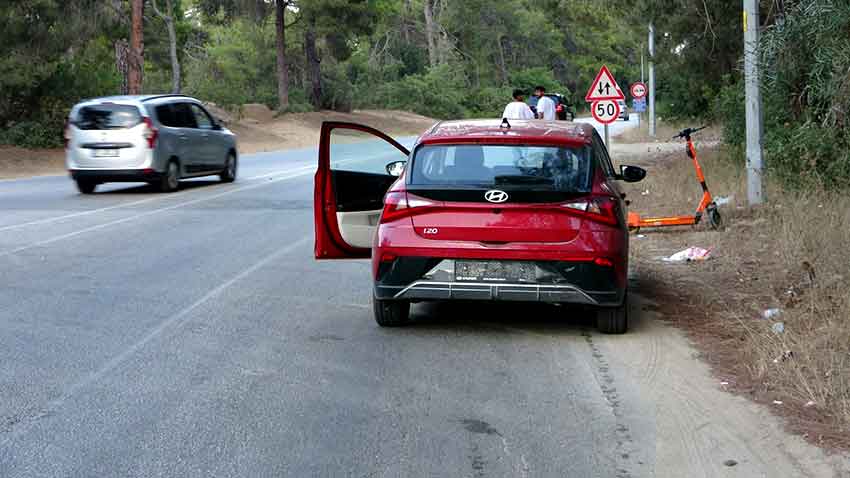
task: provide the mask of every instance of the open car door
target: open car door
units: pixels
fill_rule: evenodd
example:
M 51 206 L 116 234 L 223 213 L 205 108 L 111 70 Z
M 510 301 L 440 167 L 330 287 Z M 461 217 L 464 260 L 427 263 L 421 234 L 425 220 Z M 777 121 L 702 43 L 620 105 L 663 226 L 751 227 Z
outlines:
M 384 133 L 364 125 L 341 122 L 323 122 L 319 148 L 319 162 L 314 185 L 315 257 L 320 259 L 367 258 L 371 256 L 374 235 L 382 212 L 384 194 L 398 178 L 387 171 L 387 164 L 408 160 L 409 150 Z

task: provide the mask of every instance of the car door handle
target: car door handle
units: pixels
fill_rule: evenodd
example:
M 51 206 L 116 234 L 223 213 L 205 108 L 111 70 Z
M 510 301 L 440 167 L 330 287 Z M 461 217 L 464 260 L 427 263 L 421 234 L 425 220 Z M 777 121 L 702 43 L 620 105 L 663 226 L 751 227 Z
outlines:
M 205 133 L 201 135 L 203 136 L 201 137 L 205 138 L 209 138 L 209 134 Z
M 186 140 L 189 138 L 185 135 L 179 135 L 179 138 L 182 140 Z

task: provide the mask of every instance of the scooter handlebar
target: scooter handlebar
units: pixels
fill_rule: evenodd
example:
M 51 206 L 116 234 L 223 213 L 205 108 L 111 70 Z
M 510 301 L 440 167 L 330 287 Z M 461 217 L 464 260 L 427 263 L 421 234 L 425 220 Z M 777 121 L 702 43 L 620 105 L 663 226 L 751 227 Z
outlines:
M 683 130 L 673 137 L 673 139 L 682 138 L 689 138 L 692 134 L 702 130 L 708 127 L 707 125 L 704 126 L 696 128 L 687 128 Z

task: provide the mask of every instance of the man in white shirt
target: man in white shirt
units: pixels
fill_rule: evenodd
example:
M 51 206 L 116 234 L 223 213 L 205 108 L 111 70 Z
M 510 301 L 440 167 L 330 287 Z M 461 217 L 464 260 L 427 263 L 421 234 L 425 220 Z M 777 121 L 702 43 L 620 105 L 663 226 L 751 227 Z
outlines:
M 521 90 L 517 89 L 513 91 L 513 96 L 514 100 L 506 106 L 502 116 L 503 119 L 524 120 L 534 119 L 535 115 L 530 108 L 524 101 L 525 93 Z
M 539 98 L 536 106 L 537 118 L 547 120 L 556 120 L 556 107 L 554 102 L 552 99 L 545 95 L 545 89 L 542 85 L 535 88 L 535 95 Z

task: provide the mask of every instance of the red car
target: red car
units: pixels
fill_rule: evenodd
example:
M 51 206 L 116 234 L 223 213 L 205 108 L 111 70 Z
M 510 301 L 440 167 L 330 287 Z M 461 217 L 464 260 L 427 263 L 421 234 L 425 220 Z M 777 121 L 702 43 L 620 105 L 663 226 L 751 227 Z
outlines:
M 586 124 L 536 121 L 479 120 L 439 122 L 416 140 L 412 152 L 384 133 L 362 125 L 327 121 L 322 125 L 318 168 L 315 178 L 316 259 L 372 258 L 374 320 L 383 327 L 408 324 L 411 302 L 448 300 L 525 301 L 588 305 L 597 308 L 597 326 L 604 333 L 624 333 L 628 327 L 627 300 L 628 235 L 625 204 L 619 181 L 637 182 L 647 173 L 639 167 L 625 166 L 615 171 L 605 146 L 593 127 Z

